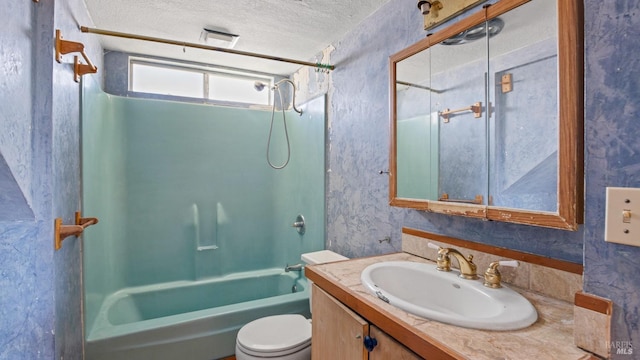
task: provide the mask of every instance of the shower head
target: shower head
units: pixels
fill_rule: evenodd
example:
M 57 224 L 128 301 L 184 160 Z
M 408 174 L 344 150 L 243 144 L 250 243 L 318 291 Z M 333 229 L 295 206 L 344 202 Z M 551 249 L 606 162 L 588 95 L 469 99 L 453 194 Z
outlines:
M 254 87 L 256 91 L 261 91 L 268 85 L 264 83 L 259 81 L 255 81 L 254 83 Z
M 290 83 L 293 89 L 292 104 L 293 109 L 299 114 L 302 115 L 302 111 L 296 108 L 295 103 L 295 94 L 296 88 L 294 82 L 289 79 L 285 78 L 285 79 L 280 80 L 273 85 L 269 90 L 278 91 L 280 94 L 279 85 L 285 82 Z M 254 84 L 254 88 L 256 91 L 260 91 L 265 90 L 263 89 L 269 85 L 260 81 L 255 81 Z M 282 97 L 281 100 L 282 102 Z M 274 105 L 275 107 L 275 102 Z

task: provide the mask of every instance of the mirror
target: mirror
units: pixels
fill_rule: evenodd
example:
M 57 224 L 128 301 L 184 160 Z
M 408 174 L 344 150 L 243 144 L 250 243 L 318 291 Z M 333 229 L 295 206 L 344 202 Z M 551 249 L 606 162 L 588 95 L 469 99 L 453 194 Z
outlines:
M 580 0 L 501 0 L 392 56 L 390 60 L 391 88 L 391 114 L 390 205 L 443 213 L 572 230 L 582 223 L 583 137 L 582 11 Z

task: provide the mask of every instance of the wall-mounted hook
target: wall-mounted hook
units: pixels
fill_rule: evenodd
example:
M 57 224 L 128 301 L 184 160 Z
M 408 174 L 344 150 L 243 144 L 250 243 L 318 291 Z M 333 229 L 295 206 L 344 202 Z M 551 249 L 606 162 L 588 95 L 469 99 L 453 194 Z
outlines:
M 84 46 L 82 43 L 64 40 L 62 38 L 61 31 L 58 29 L 56 29 L 55 50 L 55 58 L 58 63 L 62 63 L 62 55 L 74 52 L 84 52 Z
M 82 218 L 80 212 L 75 212 L 75 225 L 62 225 L 62 218 L 56 218 L 54 222 L 54 247 L 56 251 L 60 249 L 62 245 L 63 240 L 67 237 L 72 236 L 79 236 L 83 232 L 85 228 L 98 223 L 98 218 Z
M 95 73 L 97 72 L 97 68 L 95 66 L 91 65 L 83 64 L 79 62 L 79 57 L 75 55 L 74 60 L 74 81 L 79 82 L 81 76 L 85 75 L 86 74 Z
M 81 212 L 76 212 L 75 215 L 75 224 L 78 225 L 82 226 L 84 228 L 98 223 L 99 221 L 97 218 L 93 217 L 84 217 L 84 219 L 81 215 Z
M 83 232 L 84 228 L 78 225 L 62 225 L 62 218 L 56 218 L 54 222 L 54 247 L 57 252 L 62 246 L 62 242 L 66 237 L 71 236 L 77 236 Z
M 381 175 L 384 174 L 385 174 L 389 175 L 390 173 L 390 171 L 388 170 L 381 170 L 377 173 Z
M 79 52 L 87 63 L 86 65 L 79 62 L 78 56 L 75 56 L 74 61 L 74 81 L 79 82 L 80 76 L 90 73 L 97 73 L 97 68 L 90 60 L 84 50 L 84 44 L 77 42 L 63 40 L 60 30 L 56 28 L 55 51 L 55 58 L 58 63 L 62 63 L 62 55 L 75 52 Z
M 380 244 L 384 242 L 386 242 L 390 244 L 391 242 L 391 237 L 389 236 L 386 237 L 382 239 L 379 239 L 378 241 Z

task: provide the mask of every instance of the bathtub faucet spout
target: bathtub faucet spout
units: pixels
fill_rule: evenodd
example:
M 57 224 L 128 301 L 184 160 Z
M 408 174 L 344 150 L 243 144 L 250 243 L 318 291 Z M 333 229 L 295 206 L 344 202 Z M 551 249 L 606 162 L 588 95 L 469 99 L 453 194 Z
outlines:
M 296 271 L 302 271 L 303 267 L 303 265 L 302 264 L 290 265 L 287 264 L 285 268 L 285 272 Z

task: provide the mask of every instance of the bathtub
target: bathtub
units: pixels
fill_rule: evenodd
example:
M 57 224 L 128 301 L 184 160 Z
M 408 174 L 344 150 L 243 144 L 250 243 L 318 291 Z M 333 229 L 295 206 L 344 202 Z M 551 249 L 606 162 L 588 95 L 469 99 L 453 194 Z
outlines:
M 309 317 L 309 291 L 306 278 L 299 272 L 284 272 L 279 268 L 240 273 L 198 281 L 181 281 L 123 289 L 110 295 L 104 300 L 94 324 L 86 333 L 85 355 L 87 360 L 144 360 L 148 359 L 159 360 L 213 360 L 234 354 L 236 334 L 243 325 L 255 319 L 273 314 L 297 313 Z

